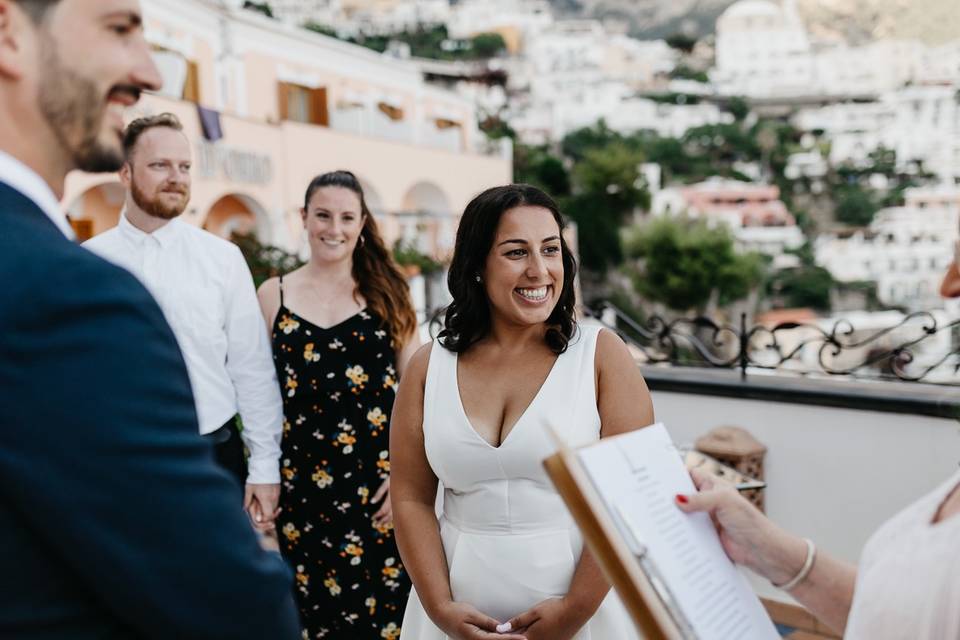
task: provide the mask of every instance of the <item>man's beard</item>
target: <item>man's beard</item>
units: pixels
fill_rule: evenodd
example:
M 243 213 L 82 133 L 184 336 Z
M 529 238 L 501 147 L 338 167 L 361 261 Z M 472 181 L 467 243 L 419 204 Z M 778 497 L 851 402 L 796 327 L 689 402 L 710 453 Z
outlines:
M 38 107 L 75 168 L 94 173 L 118 171 L 124 162 L 122 146 L 119 137 L 115 146 L 105 144 L 99 140 L 107 107 L 106 98 L 94 82 L 65 67 L 57 52 L 56 41 L 44 32 L 41 50 L 41 66 L 43 73 L 38 96 Z M 139 93 L 137 89 L 129 88 Z
M 189 201 L 190 193 L 189 188 L 184 188 L 183 198 L 180 203 L 169 205 L 161 201 L 159 197 L 151 199 L 147 194 L 142 191 L 134 181 L 131 181 L 131 195 L 134 202 L 142 211 L 153 217 L 165 220 L 170 220 L 175 218 L 182 214 L 186 207 Z

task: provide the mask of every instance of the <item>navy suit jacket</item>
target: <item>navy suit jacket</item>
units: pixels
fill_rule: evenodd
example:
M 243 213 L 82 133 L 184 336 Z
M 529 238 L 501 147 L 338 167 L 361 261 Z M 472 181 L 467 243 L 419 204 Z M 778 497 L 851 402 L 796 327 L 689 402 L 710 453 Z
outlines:
M 0 182 L 0 538 L 0 638 L 36 639 L 157 638 L 285 639 L 299 637 L 290 573 L 277 554 L 263 552 L 238 502 L 236 485 L 214 463 L 210 446 L 199 437 L 194 404 L 182 356 L 157 304 L 134 277 L 69 241 L 32 201 Z

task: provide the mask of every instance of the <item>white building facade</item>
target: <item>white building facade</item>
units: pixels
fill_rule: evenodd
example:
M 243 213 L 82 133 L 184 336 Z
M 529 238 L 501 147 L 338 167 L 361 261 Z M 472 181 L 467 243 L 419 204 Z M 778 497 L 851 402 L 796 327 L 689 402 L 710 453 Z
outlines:
M 471 198 L 487 187 L 508 183 L 512 178 L 512 154 L 509 147 L 491 148 L 478 128 L 474 104 L 456 94 L 426 84 L 416 66 L 241 9 L 239 0 L 228 6 L 217 0 L 143 0 L 146 35 L 165 81 L 162 91 L 144 96 L 128 117 L 170 112 L 178 116 L 194 151 L 193 192 L 184 220 L 227 238 L 233 232 L 254 233 L 261 242 L 298 253 L 306 243 L 300 213 L 307 184 L 318 174 L 337 169 L 353 170 L 363 186 L 367 201 L 388 244 L 400 239 L 440 261 L 450 256 L 460 213 Z M 95 235 L 116 225 L 125 193 L 115 174 L 69 174 L 63 203 L 82 238 Z
M 525 142 L 540 143 L 558 140 L 571 131 L 594 124 L 602 118 L 614 129 L 626 132 L 642 129 L 662 131 L 684 129 L 687 123 L 705 124 L 721 120 L 720 111 L 709 105 L 698 105 L 694 108 L 669 109 L 671 105 L 659 106 L 652 101 L 639 98 L 637 94 L 661 81 L 677 64 L 678 54 L 662 41 L 642 41 L 620 34 L 610 34 L 600 22 L 592 20 L 567 20 L 557 22 L 530 38 L 520 61 L 511 66 L 511 88 L 516 98 L 510 106 L 509 117 L 511 125 Z
M 728 226 L 733 235 L 738 249 L 742 251 L 755 251 L 777 259 L 783 256 L 786 250 L 798 248 L 803 245 L 805 239 L 802 231 L 779 197 L 779 190 L 776 186 L 747 183 L 734 180 L 716 178 L 685 187 L 671 187 L 653 192 L 651 211 L 655 215 L 687 216 L 706 220 L 711 224 Z
M 880 40 L 861 46 L 852 46 L 836 42 L 822 43 L 812 42 L 797 10 L 795 0 L 740 0 L 729 7 L 717 21 L 716 67 L 713 78 L 723 95 L 740 95 L 756 99 L 786 99 L 792 97 L 875 96 L 907 85 L 952 82 L 960 79 L 960 33 L 957 40 L 932 47 L 916 40 Z
M 756 97 L 799 95 L 809 91 L 815 76 L 815 66 L 810 42 L 793 1 L 785 8 L 770 0 L 740 0 L 729 7 L 717 21 L 715 82 L 723 94 Z
M 860 281 L 876 281 L 879 300 L 885 304 L 903 307 L 910 311 L 942 308 L 943 302 L 939 295 L 939 285 L 953 256 L 960 218 L 960 206 L 943 206 L 944 201 L 937 196 L 930 198 L 922 192 L 910 193 L 908 206 L 884 209 L 878 212 L 870 227 L 840 234 L 824 234 L 817 239 L 814 247 L 817 262 L 831 273 L 835 279 L 845 282 Z
M 940 181 L 952 184 L 960 183 L 960 102 L 957 98 L 960 86 L 959 82 L 950 84 L 908 86 L 882 95 L 878 101 L 839 103 L 820 108 L 800 110 L 793 118 L 794 125 L 803 131 L 822 133 L 830 144 L 829 159 L 833 165 L 846 164 L 861 167 L 868 166 L 870 153 L 882 147 L 896 152 L 898 170 L 909 173 L 923 169 L 936 175 Z

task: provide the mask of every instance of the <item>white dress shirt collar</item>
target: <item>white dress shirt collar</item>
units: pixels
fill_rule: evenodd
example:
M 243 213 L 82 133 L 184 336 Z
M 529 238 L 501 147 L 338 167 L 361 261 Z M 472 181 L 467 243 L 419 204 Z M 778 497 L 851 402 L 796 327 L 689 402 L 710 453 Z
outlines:
M 50 186 L 33 170 L 19 160 L 7 153 L 0 151 L 0 181 L 6 184 L 28 198 L 38 206 L 67 238 L 73 240 L 75 235 Z
M 174 218 L 162 227 L 151 233 L 147 233 L 137 227 L 130 222 L 127 216 L 126 209 L 121 214 L 118 224 L 118 228 L 123 236 L 137 245 L 141 245 L 147 238 L 153 238 L 163 249 L 171 246 L 179 234 L 179 226 L 183 224 L 178 218 Z

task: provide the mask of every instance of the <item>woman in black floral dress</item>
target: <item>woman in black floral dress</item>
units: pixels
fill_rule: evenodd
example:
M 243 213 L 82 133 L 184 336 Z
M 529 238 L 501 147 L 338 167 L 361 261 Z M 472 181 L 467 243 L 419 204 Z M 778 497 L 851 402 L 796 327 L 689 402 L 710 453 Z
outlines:
M 302 213 L 311 248 L 310 262 L 287 276 L 265 282 L 258 295 L 272 333 L 275 362 L 283 396 L 285 419 L 282 447 L 282 511 L 276 520 L 281 547 L 294 572 L 305 638 L 397 640 L 410 584 L 395 545 L 389 498 L 389 423 L 398 377 L 408 356 L 418 346 L 416 318 L 405 281 L 384 246 L 355 176 L 340 170 L 314 179 L 308 188 Z

